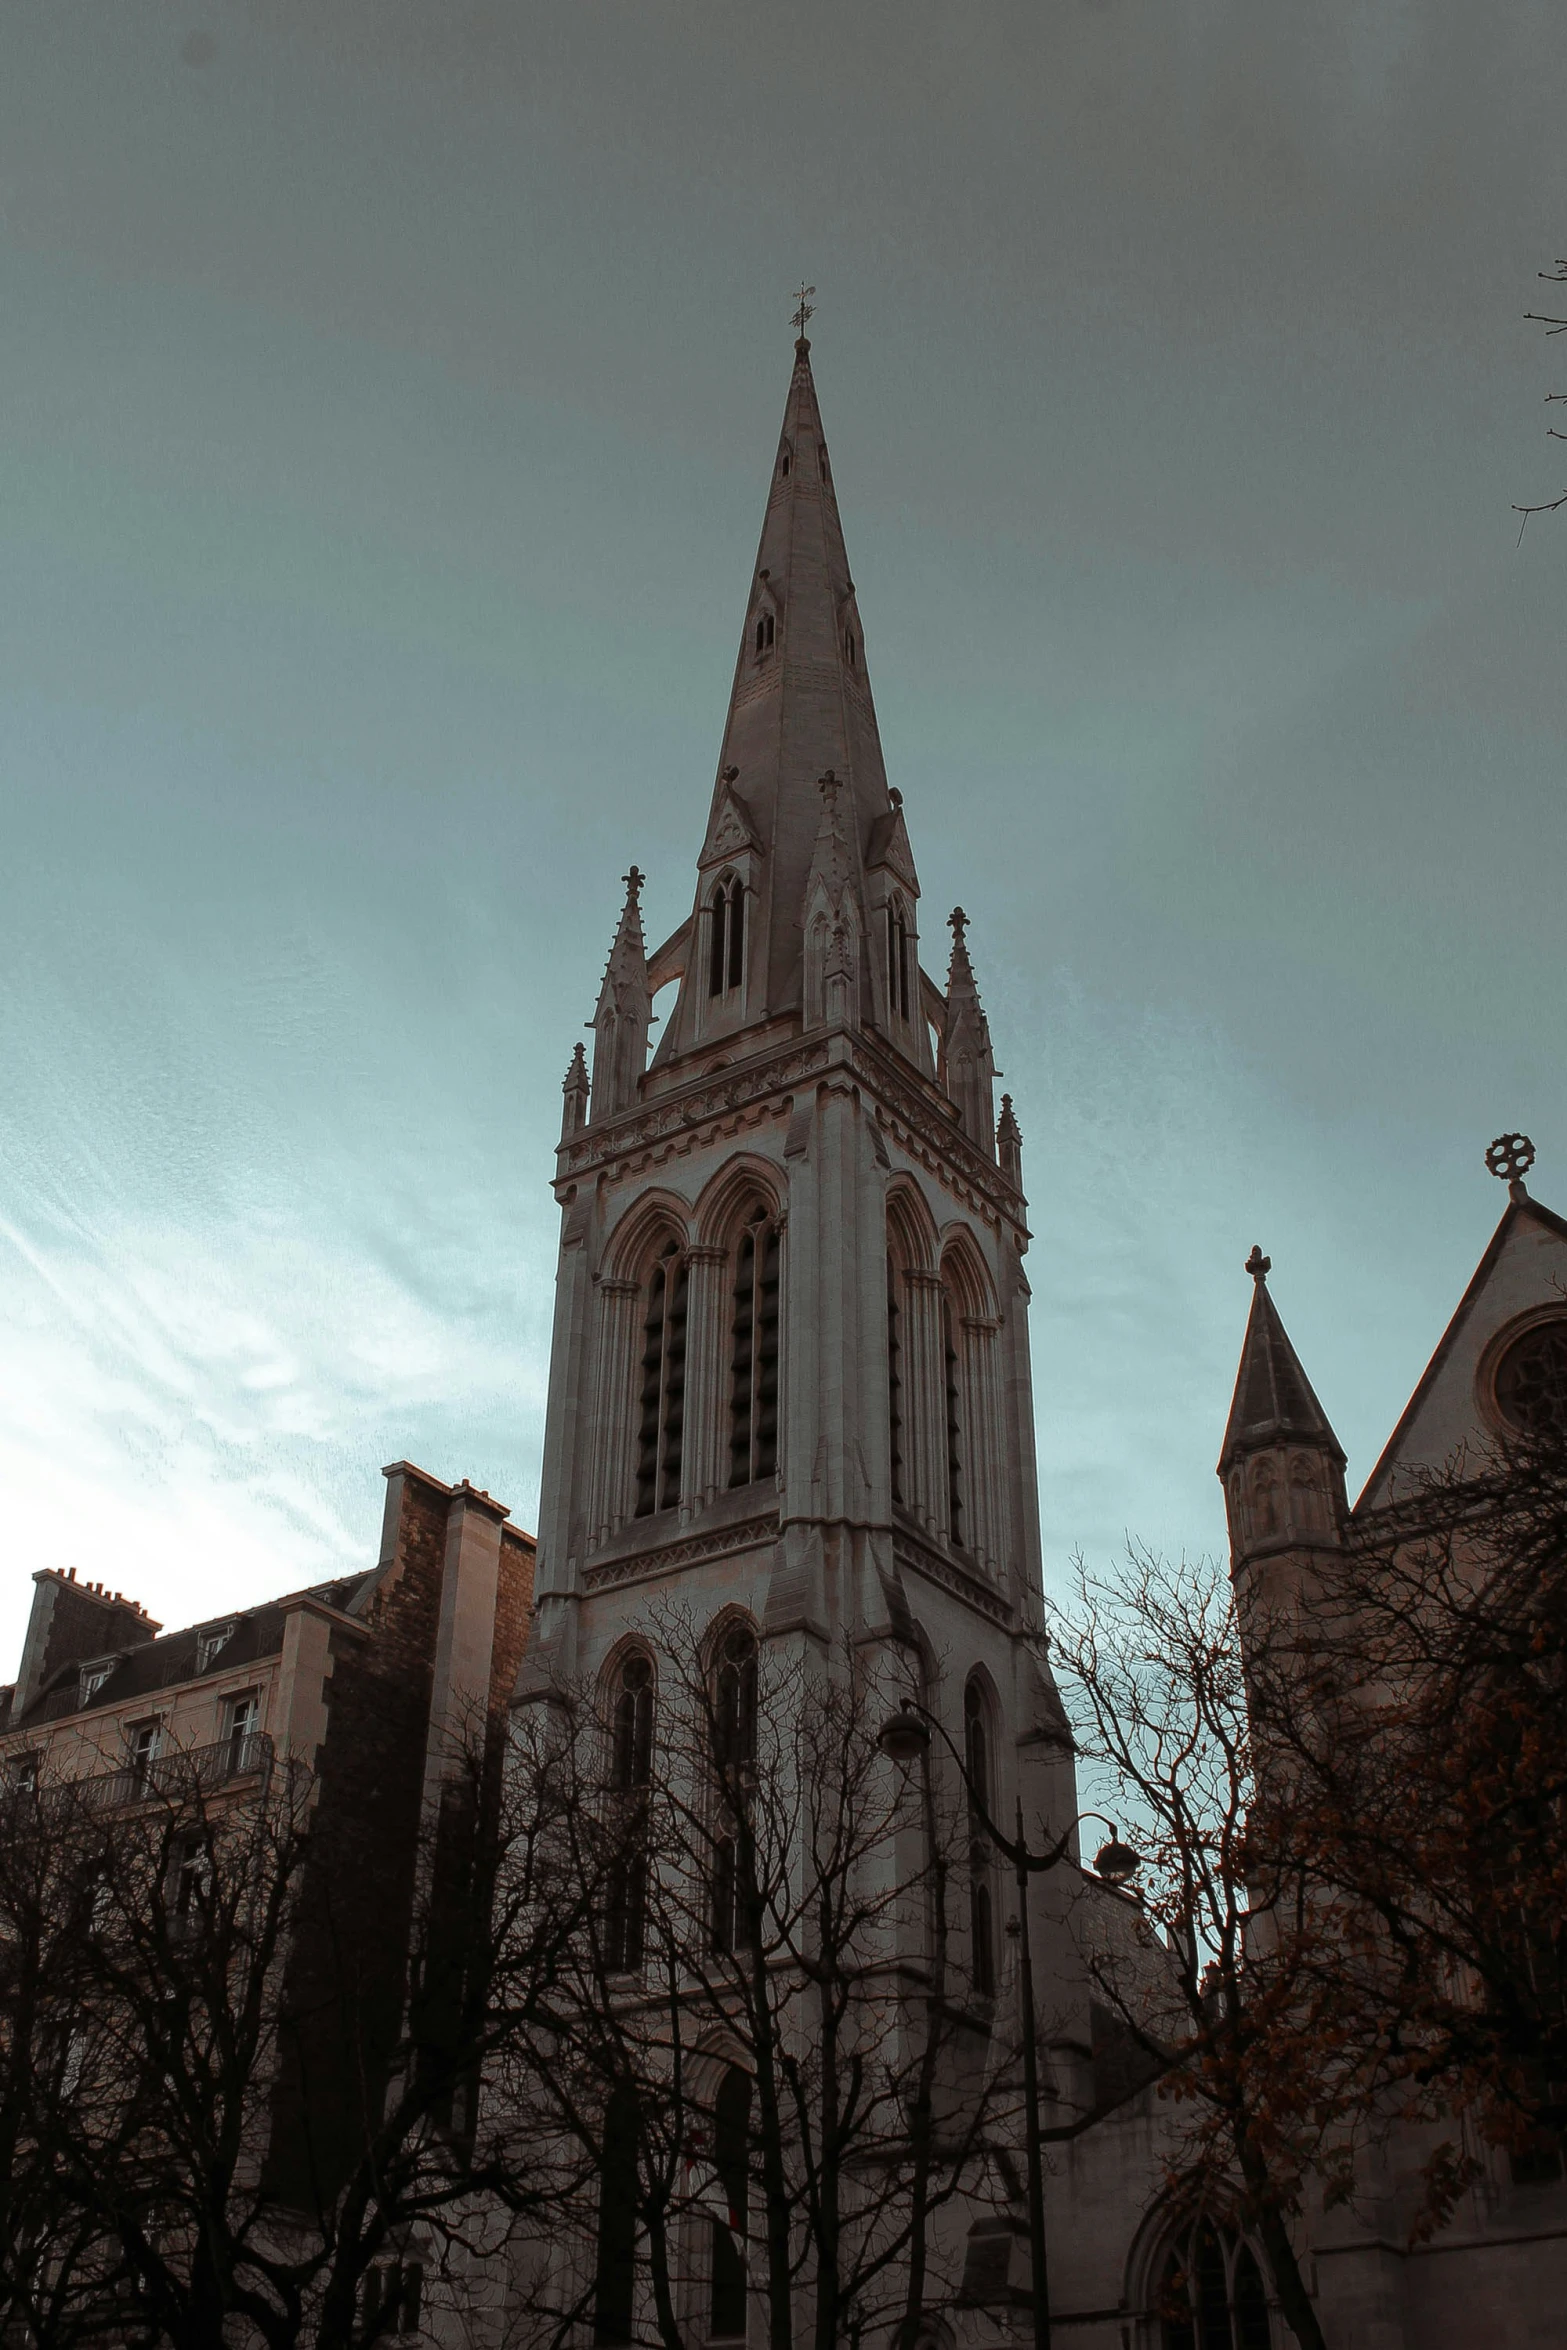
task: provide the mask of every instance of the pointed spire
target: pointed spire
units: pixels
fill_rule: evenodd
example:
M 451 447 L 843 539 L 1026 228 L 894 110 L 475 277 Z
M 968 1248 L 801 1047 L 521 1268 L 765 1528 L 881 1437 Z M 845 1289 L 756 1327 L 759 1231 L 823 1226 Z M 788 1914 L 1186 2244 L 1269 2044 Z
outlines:
M 588 1121 L 590 1090 L 588 1071 L 582 1042 L 578 1041 L 574 1046 L 572 1058 L 563 1085 L 564 1100 L 561 1139 L 565 1140 L 580 1131 Z
M 590 1111 L 595 1122 L 616 1114 L 636 1100 L 639 1081 L 646 1067 L 652 1004 L 639 898 L 644 877 L 634 864 L 626 877 L 627 895 L 607 964 L 592 1024 L 595 1038 Z
M 754 890 L 748 882 L 748 921 L 755 925 L 755 985 L 746 1003 L 747 1026 L 805 1009 L 801 917 L 819 824 L 816 779 L 830 770 L 841 782 L 844 855 L 857 888 L 874 827 L 892 813 L 865 659 L 863 639 L 806 339 L 800 334 L 746 608 L 708 829 L 711 844 L 728 796 L 738 797 L 758 845 Z M 696 983 L 689 970 L 661 1056 L 671 1059 L 703 1042 Z
M 1022 1191 L 1022 1139 L 1010 1094 L 1003 1094 L 996 1136 L 998 1160 L 1003 1173 L 1018 1191 Z
M 988 1025 L 980 1000 L 966 944 L 967 916 L 959 906 L 948 919 L 954 937 L 947 986 L 947 1018 L 943 1052 L 943 1074 L 947 1093 L 957 1107 L 964 1130 L 988 1155 L 995 1155 L 996 1140 L 993 1090 L 995 1071 Z
M 1283 1445 L 1306 1447 L 1322 1452 L 1342 1468 L 1345 1456 L 1296 1354 L 1267 1288 L 1266 1277 L 1272 1263 L 1254 1246 L 1245 1268 L 1256 1284 L 1220 1459 L 1219 1472 L 1222 1478 L 1239 1458 Z

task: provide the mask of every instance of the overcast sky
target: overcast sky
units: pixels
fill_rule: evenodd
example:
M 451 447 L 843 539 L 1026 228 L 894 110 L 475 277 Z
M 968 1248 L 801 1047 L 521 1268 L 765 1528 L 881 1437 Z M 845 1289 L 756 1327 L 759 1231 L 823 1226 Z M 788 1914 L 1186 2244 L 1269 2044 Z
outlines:
M 76 1564 L 178 1624 L 374 1558 L 383 1463 L 403 1455 L 535 1513 L 555 1239 L 549 1182 L 564 1066 L 591 1008 L 629 863 L 645 867 L 650 936 L 686 913 L 790 359 L 790 287 L 815 283 L 814 357 L 891 778 L 904 791 L 932 938 L 957 900 L 1024 1135 L 1048 1575 L 1133 1533 L 1175 1551 L 1220 1541 L 1216 1459 L 1260 1240 L 1281 1310 L 1361 1481 L 1506 1203 L 1481 1161 L 1498 1130 L 1535 1136 L 1538 1196 L 1567 1208 L 1563 1091 L 1567 516 L 1518 531 L 1511 505 L 1567 487 L 1567 447 L 1546 442 L 1554 348 L 1521 319 L 1567 235 L 1567 30 L 1552 0 L 978 0 L 753 7 L 637 0 L 7 0 L 0 36 L 0 728 L 0 1675 L 13 1670 L 35 1568 Z

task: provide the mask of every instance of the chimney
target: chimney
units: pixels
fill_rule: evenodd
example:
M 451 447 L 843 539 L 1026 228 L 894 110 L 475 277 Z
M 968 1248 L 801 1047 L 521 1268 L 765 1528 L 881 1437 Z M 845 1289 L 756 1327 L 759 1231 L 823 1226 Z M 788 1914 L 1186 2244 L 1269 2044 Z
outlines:
M 35 1593 L 16 1686 L 11 1699 L 9 1726 L 15 1726 L 60 1666 L 73 1662 L 128 1651 L 154 1638 L 161 1628 L 138 1603 L 108 1591 L 101 1583 L 78 1582 L 75 1568 L 66 1571 L 45 1568 L 34 1575 Z

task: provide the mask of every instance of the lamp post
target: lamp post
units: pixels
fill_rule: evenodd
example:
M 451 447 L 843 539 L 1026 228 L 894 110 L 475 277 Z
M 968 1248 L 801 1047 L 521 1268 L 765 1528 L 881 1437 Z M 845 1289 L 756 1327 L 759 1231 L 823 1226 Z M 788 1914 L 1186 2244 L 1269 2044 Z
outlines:
M 1025 1838 L 1021 1797 L 1017 1799 L 1014 1836 L 1003 1835 L 990 1815 L 983 1791 L 975 1785 L 965 1758 L 936 1715 L 907 1696 L 879 1733 L 878 1745 L 891 1760 L 905 1766 L 919 1759 L 927 1781 L 926 1819 L 934 1819 L 928 1791 L 929 1754 L 932 1731 L 941 1738 L 956 1765 L 971 1808 L 987 1837 L 1014 1868 L 1018 1905 L 1019 1968 L 1034 2350 L 1050 2350 L 1051 2341 L 1038 2074 L 1038 2053 L 1027 1901 L 1029 1876 L 1050 1871 L 1067 1857 L 1072 1837 L 1084 1820 L 1098 1819 L 1111 1833 L 1093 1860 L 1096 1873 L 1112 1886 L 1123 1886 L 1141 1865 L 1141 1857 L 1121 1840 L 1114 1823 L 1094 1811 L 1078 1815 L 1054 1842 L 1038 1853 L 1030 1849 Z

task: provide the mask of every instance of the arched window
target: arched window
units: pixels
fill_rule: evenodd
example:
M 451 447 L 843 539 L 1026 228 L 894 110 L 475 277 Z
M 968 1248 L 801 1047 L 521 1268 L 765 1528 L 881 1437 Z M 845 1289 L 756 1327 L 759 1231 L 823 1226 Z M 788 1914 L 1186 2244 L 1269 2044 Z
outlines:
M 633 1650 L 621 1663 L 612 1694 L 609 1727 L 609 1811 L 606 1824 L 610 1840 L 604 1902 L 604 1961 L 608 1973 L 634 1973 L 640 1969 L 645 1945 L 648 1888 L 647 1811 L 652 1755 L 654 1700 L 652 1666 L 645 1653 Z
M 749 2194 L 749 2123 L 752 2086 L 749 2074 L 733 2066 L 725 2074 L 714 2105 L 713 2160 L 717 2192 L 725 2207 L 722 2218 L 714 2211 L 711 2228 L 709 2339 L 744 2339 L 747 2320 L 746 2244 Z
M 777 1464 L 780 1248 L 777 1222 L 764 1208 L 758 1208 L 739 1237 L 735 1257 L 732 1330 L 729 1487 L 734 1488 L 775 1475 Z
M 902 1311 L 900 1293 L 900 1274 L 895 1258 L 889 1254 L 887 1263 L 888 1374 L 891 1496 L 894 1502 L 901 1503 L 905 1500 L 903 1471 L 902 1352 Z
M 857 647 L 854 633 L 851 627 L 845 631 L 845 653 L 848 666 L 852 669 L 857 666 Z
M 756 1755 L 758 1666 L 756 1640 L 748 1625 L 733 1624 L 723 1636 L 715 1656 L 712 1678 L 712 1757 L 714 1780 L 714 1827 L 712 1853 L 711 1932 L 714 1953 L 737 1951 L 743 1940 L 745 1889 L 740 1879 L 740 1841 L 750 1797 L 750 1782 Z
M 791 470 L 791 452 L 789 447 L 786 443 L 781 451 L 780 462 L 780 476 L 786 479 L 789 475 Z
M 712 900 L 708 982 L 710 997 L 718 997 L 741 986 L 744 973 L 745 894 L 742 882 L 737 878 L 726 885 L 721 884 Z
M 775 615 L 769 610 L 758 614 L 755 630 L 755 648 L 757 657 L 761 658 L 773 647 L 775 640 Z
M 633 2343 L 638 2186 L 638 2137 L 636 2097 L 629 2088 L 619 2088 L 610 2099 L 605 2115 L 599 2172 L 599 2202 L 592 2339 L 599 2350 Z
M 1171 2247 L 1162 2272 L 1158 2297 L 1162 2350 L 1270 2350 L 1271 2332 L 1266 2294 L 1259 2266 L 1252 2249 L 1228 2230 L 1203 2217 Z
M 644 1321 L 635 1515 L 647 1515 L 675 1505 L 679 1500 L 682 1467 L 687 1301 L 687 1269 L 684 1255 L 676 1242 L 669 1242 L 648 1278 Z
M 896 1016 L 905 1019 L 909 1017 L 911 1000 L 909 934 L 906 916 L 900 903 L 893 901 L 887 907 L 887 956 L 889 999 L 892 1010 Z
M 971 1968 L 974 1990 L 979 1997 L 993 1997 L 996 1985 L 994 1905 L 989 1844 L 980 1811 L 995 1817 L 989 1715 L 985 1692 L 977 1678 L 970 1678 L 964 1693 L 964 1746 L 969 1795 L 969 1871 Z
M 965 1547 L 965 1432 L 963 1426 L 961 1364 L 957 1315 L 950 1293 L 942 1294 L 942 1325 L 945 1401 L 949 1539 L 956 1548 Z

